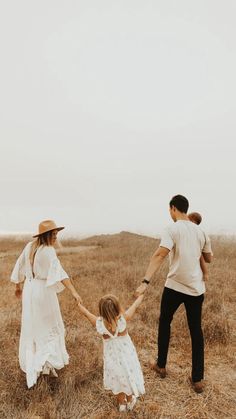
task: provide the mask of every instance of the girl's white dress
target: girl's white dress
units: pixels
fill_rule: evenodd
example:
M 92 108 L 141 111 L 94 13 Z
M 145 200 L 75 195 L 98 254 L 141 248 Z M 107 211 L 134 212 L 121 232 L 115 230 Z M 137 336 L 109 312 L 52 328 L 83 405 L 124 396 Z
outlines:
M 116 395 L 122 392 L 128 395 L 134 395 L 137 397 L 145 393 L 144 382 L 142 371 L 134 345 L 128 333 L 122 336 L 118 336 L 118 333 L 124 332 L 127 326 L 125 318 L 121 315 L 117 323 L 117 327 L 114 335 L 107 330 L 101 317 L 97 318 L 96 324 L 96 328 L 99 334 L 104 335 L 109 335 L 110 338 L 104 339 L 103 337 L 104 352 L 103 356 L 104 360 L 104 385 L 105 389 L 110 390 Z
M 19 349 L 19 360 L 21 369 L 26 373 L 27 384 L 30 389 L 37 381 L 40 372 L 48 372 L 52 368 L 61 369 L 68 363 L 69 357 L 65 345 L 65 331 L 57 296 L 57 293 L 63 290 L 64 286 L 60 281 L 69 277 L 63 269 L 57 257 L 54 247 L 50 246 L 40 246 L 35 254 L 33 270 L 29 258 L 32 243 L 30 241 L 26 246 L 17 261 L 11 276 L 11 281 L 17 283 L 24 282 L 22 298 L 22 312 L 21 329 Z

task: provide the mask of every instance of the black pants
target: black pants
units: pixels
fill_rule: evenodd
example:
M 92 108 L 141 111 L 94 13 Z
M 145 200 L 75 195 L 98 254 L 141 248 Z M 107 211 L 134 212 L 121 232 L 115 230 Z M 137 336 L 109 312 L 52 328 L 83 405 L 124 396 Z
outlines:
M 184 303 L 187 316 L 188 326 L 190 331 L 192 346 L 192 381 L 195 382 L 200 381 L 204 375 L 204 342 L 201 324 L 202 303 L 204 299 L 204 295 L 196 296 L 192 296 L 175 291 L 165 287 L 163 293 L 161 303 L 161 309 L 159 322 L 158 339 L 158 354 L 157 365 L 161 368 L 165 368 L 167 360 L 170 336 L 170 327 L 173 316 L 176 311 L 181 304 Z

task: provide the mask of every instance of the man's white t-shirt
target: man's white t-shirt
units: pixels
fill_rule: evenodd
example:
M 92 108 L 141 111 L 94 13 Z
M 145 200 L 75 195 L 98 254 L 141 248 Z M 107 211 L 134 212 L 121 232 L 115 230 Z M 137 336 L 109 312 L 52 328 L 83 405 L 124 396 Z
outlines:
M 208 236 L 203 232 L 199 226 L 188 220 L 178 220 L 165 229 L 161 238 L 160 246 L 170 250 L 169 256 L 170 262 L 169 271 L 165 285 L 166 287 L 185 294 L 196 296 L 203 294 L 205 291 L 205 284 L 203 280 L 203 275 L 200 264 L 200 258 L 202 253 L 212 253 L 210 240 Z

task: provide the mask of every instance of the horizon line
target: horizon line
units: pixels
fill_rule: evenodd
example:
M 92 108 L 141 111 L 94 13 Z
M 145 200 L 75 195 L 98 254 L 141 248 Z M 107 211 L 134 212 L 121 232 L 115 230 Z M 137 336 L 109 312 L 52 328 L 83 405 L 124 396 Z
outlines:
M 149 232 L 145 232 L 143 231 L 141 232 L 129 230 L 118 230 L 120 231 L 100 232 L 86 232 L 88 233 L 83 232 L 79 232 L 73 231 L 63 232 L 62 241 L 64 237 L 65 239 L 70 238 L 83 238 L 81 239 L 88 238 L 94 236 L 107 235 L 111 235 L 124 233 L 137 234 L 135 235 L 147 236 L 151 238 L 156 238 L 156 239 L 160 238 L 160 234 L 152 234 Z M 1 231 L 0 229 L 0 238 L 10 238 L 14 236 L 17 238 L 31 237 L 33 240 L 33 236 L 34 232 L 24 231 Z M 230 231 L 225 229 L 225 230 L 222 229 L 217 231 L 207 233 L 211 236 L 227 236 L 236 237 L 236 233 L 230 232 L 228 232 Z

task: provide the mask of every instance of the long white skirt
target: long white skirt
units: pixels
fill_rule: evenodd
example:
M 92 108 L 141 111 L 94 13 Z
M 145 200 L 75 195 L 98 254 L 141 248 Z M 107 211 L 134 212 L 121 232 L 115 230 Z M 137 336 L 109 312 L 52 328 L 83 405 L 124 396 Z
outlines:
M 27 384 L 29 388 L 36 384 L 39 375 L 46 363 L 49 363 L 52 368 L 59 369 L 63 368 L 69 361 L 69 357 L 65 345 L 65 331 L 55 287 L 45 287 L 46 281 L 37 279 L 26 279 L 24 285 L 22 299 L 22 318 L 19 351 L 19 360 L 21 369 L 26 373 Z

